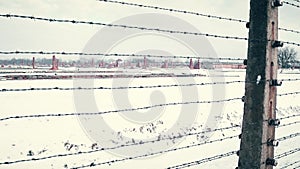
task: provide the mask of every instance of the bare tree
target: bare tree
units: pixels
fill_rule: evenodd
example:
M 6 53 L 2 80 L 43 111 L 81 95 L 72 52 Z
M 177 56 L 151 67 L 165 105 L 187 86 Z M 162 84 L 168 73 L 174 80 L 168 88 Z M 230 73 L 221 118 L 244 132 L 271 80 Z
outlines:
M 294 49 L 294 48 L 285 47 L 280 49 L 279 48 L 278 55 L 278 63 L 281 67 L 282 68 L 288 68 L 292 67 L 293 64 L 296 63 L 296 59 L 297 53 Z

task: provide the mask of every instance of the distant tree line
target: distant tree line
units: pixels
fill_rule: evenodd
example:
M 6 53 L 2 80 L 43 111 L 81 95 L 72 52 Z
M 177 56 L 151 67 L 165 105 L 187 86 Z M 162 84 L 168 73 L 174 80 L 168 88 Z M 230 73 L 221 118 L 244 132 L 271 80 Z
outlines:
M 297 60 L 297 53 L 294 48 L 286 47 L 279 49 L 278 54 L 278 63 L 281 68 L 287 68 L 300 67 L 300 61 Z
M 0 60 L 0 64 L 3 65 L 30 65 L 32 64 L 32 59 L 23 59 L 17 58 L 19 59 L 13 58 L 11 59 L 4 59 Z M 37 64 L 48 65 L 52 64 L 52 59 L 48 59 L 44 58 L 42 59 L 36 59 L 36 61 L 35 61 Z

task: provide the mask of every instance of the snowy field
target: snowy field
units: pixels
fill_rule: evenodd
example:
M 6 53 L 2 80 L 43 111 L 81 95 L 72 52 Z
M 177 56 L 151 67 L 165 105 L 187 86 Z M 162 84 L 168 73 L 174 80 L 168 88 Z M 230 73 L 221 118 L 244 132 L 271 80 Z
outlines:
M 239 150 L 240 140 L 235 136 L 240 135 L 243 110 L 243 103 L 240 98 L 244 95 L 244 83 L 236 82 L 245 80 L 245 72 L 241 70 L 211 71 L 200 71 L 195 70 L 190 73 L 203 73 L 205 77 L 178 77 L 123 79 L 102 79 L 90 80 L 86 79 L 66 80 L 6 80 L 0 81 L 0 90 L 5 89 L 61 87 L 110 87 L 168 85 L 179 84 L 179 86 L 165 87 L 104 90 L 52 90 L 12 91 L 0 92 L 0 119 L 0 138 L 0 169 L 56 169 L 79 168 L 144 169 L 161 169 L 199 160 L 225 153 Z M 278 97 L 277 107 L 278 109 L 277 118 L 300 114 L 300 95 L 292 94 Z M 232 169 L 237 166 L 238 156 L 234 154 L 223 158 L 209 161 L 188 168 Z M 299 136 L 280 142 L 276 150 L 277 155 L 299 147 Z M 300 122 L 276 129 L 276 137 L 279 138 L 299 132 Z M 278 94 L 300 91 L 300 81 L 284 81 L 282 86 L 278 88 Z M 278 159 L 279 165 L 275 168 L 280 168 L 286 165 L 300 160 L 300 151 Z M 90 113 L 105 112 L 113 110 L 135 109 L 133 108 L 145 108 L 139 110 L 118 113 L 114 112 L 98 115 L 63 116 L 69 113 Z M 284 71 L 279 74 L 279 79 L 295 79 L 300 78 L 300 71 Z M 280 121 L 282 125 L 300 121 L 300 115 Z M 50 116 L 4 119 L 10 117 L 33 115 L 46 115 L 63 114 L 59 116 Z M 192 103 L 162 106 L 158 104 L 191 102 L 199 100 L 199 104 Z M 295 168 L 299 166 L 299 162 L 286 168 Z M 211 84 L 215 82 L 233 82 L 226 84 Z M 196 84 L 200 85 L 183 86 L 183 84 Z M 213 130 L 226 127 L 230 129 L 218 130 Z M 152 105 L 157 105 L 151 108 L 146 107 Z M 10 164 L 3 164 L 6 162 L 13 162 Z M 205 101 L 217 101 L 221 102 L 207 102 Z

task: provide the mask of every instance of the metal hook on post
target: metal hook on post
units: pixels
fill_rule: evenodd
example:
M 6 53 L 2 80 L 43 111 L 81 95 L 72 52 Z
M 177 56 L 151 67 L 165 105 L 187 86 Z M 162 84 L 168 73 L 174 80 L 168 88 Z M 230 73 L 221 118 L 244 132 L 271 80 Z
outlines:
M 283 42 L 275 40 L 276 41 L 272 41 L 272 48 L 283 47 Z
M 272 6 L 273 8 L 283 6 L 283 2 L 280 1 L 282 0 L 273 0 L 272 2 Z

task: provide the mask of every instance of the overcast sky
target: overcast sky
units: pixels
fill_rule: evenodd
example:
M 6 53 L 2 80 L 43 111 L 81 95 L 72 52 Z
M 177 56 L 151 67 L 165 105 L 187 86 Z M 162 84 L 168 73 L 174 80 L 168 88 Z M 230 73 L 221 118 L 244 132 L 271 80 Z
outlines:
M 151 9 L 147 9 L 110 3 L 100 2 L 94 0 L 0 0 L 0 14 L 17 14 L 28 15 L 61 19 L 83 20 L 107 23 L 112 23 L 118 20 L 138 14 L 151 13 L 166 14 L 181 19 L 197 28 L 199 32 L 224 35 L 247 37 L 248 33 L 244 23 L 239 23 L 223 21 L 196 16 L 176 13 L 167 12 Z M 99 26 L 65 24 L 59 23 L 51 23 L 45 22 L 11 18 L 12 19 L 0 18 L 0 35 L 1 51 L 31 50 L 44 51 L 82 52 L 88 41 L 103 27 Z M 238 19 L 248 20 L 249 14 L 250 0 L 148 0 L 125 0 L 129 2 L 179 9 L 190 11 L 227 17 L 240 18 Z M 247 51 L 247 42 L 243 41 L 208 38 L 217 55 L 221 57 L 238 57 L 242 58 L 246 57 Z M 172 43 L 170 39 L 166 40 L 160 36 L 147 36 L 128 40 L 127 44 L 121 50 L 115 50 L 121 53 L 137 52 L 141 49 L 145 50 L 154 49 L 162 50 L 164 45 L 158 45 L 163 41 L 168 44 Z M 300 12 L 297 8 L 286 5 L 280 8 L 280 27 L 295 29 L 300 30 L 299 18 Z M 292 33 L 280 32 L 280 39 L 300 43 L 300 35 Z M 167 51 L 175 55 L 180 54 L 191 54 L 181 49 L 179 43 L 172 51 Z M 181 30 L 178 27 L 170 27 L 175 30 Z M 206 55 L 213 55 L 215 54 L 207 52 Z M 300 53 L 299 47 L 294 48 Z M 149 43 L 140 43 L 145 40 Z M 153 23 L 153 28 L 158 28 Z M 174 23 L 166 23 L 172 25 Z M 119 46 L 115 45 L 116 49 Z

